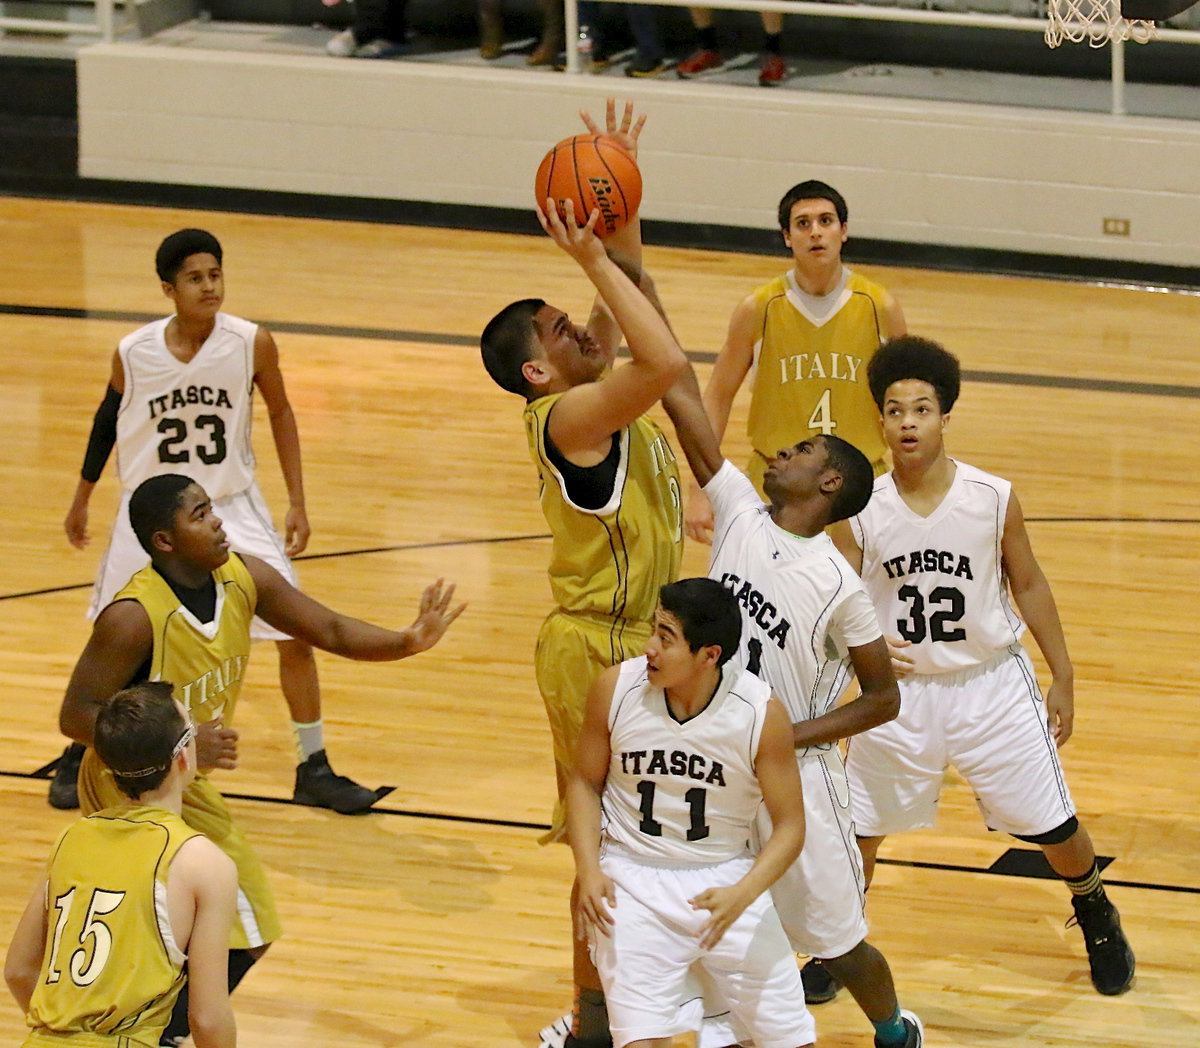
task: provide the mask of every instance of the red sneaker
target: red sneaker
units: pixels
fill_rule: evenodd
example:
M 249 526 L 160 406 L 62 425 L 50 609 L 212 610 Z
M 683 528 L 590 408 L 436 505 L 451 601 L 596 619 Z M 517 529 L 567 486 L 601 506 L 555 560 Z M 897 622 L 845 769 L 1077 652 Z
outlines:
M 785 79 L 787 75 L 787 67 L 781 56 L 776 54 L 768 54 L 763 57 L 758 80 L 760 86 L 775 86 Z
M 717 51 L 702 49 L 695 52 L 691 56 L 679 63 L 676 70 L 679 77 L 684 78 L 691 78 L 723 66 L 723 59 Z

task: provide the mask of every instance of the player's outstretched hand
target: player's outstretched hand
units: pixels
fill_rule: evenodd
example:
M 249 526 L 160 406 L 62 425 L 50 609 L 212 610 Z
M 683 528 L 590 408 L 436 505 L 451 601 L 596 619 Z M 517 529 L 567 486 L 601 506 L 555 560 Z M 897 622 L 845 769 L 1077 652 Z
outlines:
M 452 608 L 451 603 L 456 587 L 454 583 L 447 584 L 440 578 L 425 588 L 422 596 L 418 615 L 408 630 L 413 647 L 412 654 L 430 649 L 439 641 L 453 622 L 467 606 L 463 602 Z
M 594 208 L 583 226 L 578 225 L 577 203 L 569 198 L 557 202 L 547 197 L 544 210 L 540 205 L 536 210 L 539 221 L 545 231 L 563 250 L 584 267 L 608 259 L 604 247 L 593 231 L 601 213 Z
M 1069 739 L 1073 732 L 1074 701 L 1073 694 L 1073 684 L 1069 682 L 1053 681 L 1049 689 L 1046 701 L 1046 712 L 1049 729 L 1057 747 L 1061 748 Z
M 889 650 L 893 671 L 898 680 L 912 673 L 915 665 L 914 659 L 903 653 L 903 649 L 911 646 L 911 641 L 885 635 L 884 638 Z
M 688 901 L 693 909 L 704 909 L 709 911 L 710 916 L 701 933 L 701 947 L 709 950 L 718 943 L 728 929 L 744 911 L 753 900 L 753 896 L 747 897 L 747 893 L 739 885 L 735 885 L 711 888 L 707 889 Z
M 238 734 L 236 730 L 224 727 L 222 720 L 218 718 L 196 726 L 196 750 L 198 767 L 202 770 L 216 768 L 231 770 L 237 767 L 237 750 Z
M 685 534 L 693 540 L 708 545 L 712 544 L 715 523 L 711 502 L 702 491 L 696 491 L 688 500 L 683 520 Z
M 606 128 L 602 132 L 587 111 L 581 110 L 580 115 L 589 132 L 595 134 L 602 134 L 611 139 L 636 160 L 638 148 L 638 141 L 646 120 L 646 114 L 635 117 L 634 104 L 631 100 L 625 102 L 621 119 L 616 118 L 616 99 L 610 96 L 606 101 Z
M 64 522 L 65 531 L 71 545 L 79 549 L 84 549 L 90 543 L 90 536 L 88 532 L 88 502 L 77 499 L 72 502 Z
M 587 940 L 589 930 L 594 930 L 600 934 L 610 936 L 613 920 L 610 910 L 616 906 L 615 886 L 611 879 L 598 870 L 578 877 L 578 900 L 575 917 L 575 934 L 578 939 Z
M 307 546 L 311 533 L 305 509 L 303 507 L 291 506 L 285 517 L 285 551 L 288 557 L 294 557 L 302 553 Z

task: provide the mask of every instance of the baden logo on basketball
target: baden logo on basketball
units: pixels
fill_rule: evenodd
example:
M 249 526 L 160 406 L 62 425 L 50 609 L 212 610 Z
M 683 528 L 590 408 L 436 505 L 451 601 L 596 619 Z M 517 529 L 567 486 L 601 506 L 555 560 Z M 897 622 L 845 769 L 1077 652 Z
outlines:
M 566 216 L 567 209 L 561 202 L 573 201 L 576 221 L 583 225 L 594 208 L 601 213 L 595 228 L 596 235 L 603 238 L 622 230 L 637 213 L 641 201 L 642 181 L 635 159 L 613 139 L 606 135 L 589 134 L 573 136 L 558 143 L 543 157 L 535 178 L 535 198 L 539 207 L 545 207 L 548 198 L 554 200 Z

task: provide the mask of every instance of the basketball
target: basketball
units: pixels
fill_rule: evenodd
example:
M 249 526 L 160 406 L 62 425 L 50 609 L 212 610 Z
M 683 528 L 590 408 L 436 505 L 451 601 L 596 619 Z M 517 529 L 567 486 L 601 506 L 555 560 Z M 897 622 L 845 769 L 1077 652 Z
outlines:
M 595 228 L 596 235 L 603 238 L 618 232 L 637 214 L 642 194 L 642 179 L 634 157 L 605 135 L 582 134 L 561 141 L 546 154 L 537 171 L 535 182 L 535 200 L 543 208 L 548 197 L 557 202 L 569 199 L 576 203 L 576 220 L 583 225 L 594 207 L 601 212 Z

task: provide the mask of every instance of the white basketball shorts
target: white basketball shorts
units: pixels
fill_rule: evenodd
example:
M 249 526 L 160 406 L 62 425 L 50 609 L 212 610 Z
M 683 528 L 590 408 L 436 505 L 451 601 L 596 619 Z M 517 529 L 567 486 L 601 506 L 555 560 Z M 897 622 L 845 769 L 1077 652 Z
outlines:
M 295 586 L 297 578 L 257 484 L 241 492 L 214 501 L 214 510 L 221 519 L 233 550 L 255 556 L 269 564 Z M 131 493 L 124 490 L 108 547 L 102 561 L 92 595 L 88 618 L 94 620 L 132 576 L 149 562 L 149 557 L 138 542 L 129 520 L 128 506 Z M 286 640 L 291 638 L 256 617 L 250 626 L 253 640 Z
M 701 949 L 700 938 L 709 911 L 693 909 L 688 901 L 708 888 L 736 883 L 753 864 L 749 857 L 697 868 L 673 868 L 644 865 L 611 853 L 603 858 L 601 868 L 616 884 L 616 902 L 611 935 L 592 934 L 591 950 L 604 986 L 614 1048 L 644 1039 L 672 1037 L 700 1028 L 701 1010 L 695 977 L 688 978 L 693 962 L 703 969 L 705 980 L 728 1006 L 739 1030 L 749 1034 L 760 1048 L 795 1048 L 813 1043 L 816 1029 L 807 1008 L 796 961 L 767 892 L 749 906 L 711 950 Z
M 953 673 L 909 676 L 900 680 L 901 712 L 894 720 L 854 737 L 849 744 L 848 768 L 855 819 L 860 836 L 880 836 L 933 825 L 945 768 L 952 764 L 969 782 L 987 827 L 1015 835 L 1033 836 L 1055 829 L 1076 813 L 1046 719 L 1046 710 L 1030 657 L 1020 645 L 1014 645 L 978 667 Z
M 799 758 L 806 823 L 805 843 L 798 859 L 773 886 L 771 893 L 782 924 L 794 951 L 823 959 L 836 958 L 850 951 L 866 938 L 868 928 L 865 913 L 865 882 L 861 858 L 855 838 L 855 820 L 851 816 L 851 800 L 845 767 L 836 748 Z M 769 838 L 770 824 L 764 805 L 759 812 L 758 829 L 760 841 Z

